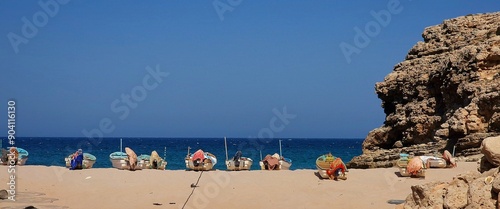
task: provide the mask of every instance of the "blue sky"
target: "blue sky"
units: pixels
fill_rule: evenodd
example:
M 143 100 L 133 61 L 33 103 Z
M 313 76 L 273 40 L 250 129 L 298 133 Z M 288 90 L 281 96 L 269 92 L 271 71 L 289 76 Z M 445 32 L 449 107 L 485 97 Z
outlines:
M 385 116 L 374 90 L 375 83 L 381 81 L 406 54 L 415 43 L 422 40 L 421 34 L 425 27 L 439 24 L 445 19 L 476 13 L 493 12 L 500 7 L 499 1 L 277 1 L 200 1 L 196 3 L 181 1 L 155 1 L 144 4 L 133 1 L 70 1 L 42 0 L 38 1 L 0 1 L 0 68 L 3 72 L 0 81 L 0 134 L 7 135 L 7 102 L 13 98 L 16 102 L 16 136 L 84 136 L 83 132 L 102 133 L 104 137 L 250 137 L 266 136 L 281 137 L 364 138 L 369 131 L 381 125 Z M 341 49 L 341 42 L 354 47 L 360 52 L 346 56 Z M 361 45 L 356 45 L 357 27 L 369 38 Z M 371 13 L 389 14 L 381 23 Z M 284 107 L 289 118 L 278 117 L 276 112 L 283 115 Z

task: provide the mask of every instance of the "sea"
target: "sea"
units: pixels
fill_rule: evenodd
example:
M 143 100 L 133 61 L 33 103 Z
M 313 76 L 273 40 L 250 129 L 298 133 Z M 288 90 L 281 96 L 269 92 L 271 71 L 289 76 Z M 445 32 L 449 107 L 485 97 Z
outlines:
M 80 148 L 86 153 L 93 154 L 97 158 L 94 168 L 112 168 L 109 156 L 112 152 L 116 152 L 128 147 L 135 151 L 137 155 L 144 154 L 150 155 L 153 150 L 157 151 L 159 155 L 168 161 L 167 170 L 186 170 L 184 160 L 188 152 L 193 153 L 199 149 L 214 154 L 218 161 L 214 169 L 225 170 L 225 163 L 226 155 L 224 138 L 109 138 L 91 139 L 87 138 L 71 137 L 58 138 L 54 137 L 26 137 L 15 139 L 15 146 L 25 149 L 29 152 L 29 158 L 26 165 L 55 166 L 65 166 L 64 158 Z M 362 153 L 361 145 L 364 139 L 353 139 L 325 138 L 319 139 L 297 138 L 272 139 L 244 138 L 227 138 L 228 158 L 232 158 L 237 151 L 241 150 L 244 157 L 249 157 L 253 159 L 254 163 L 251 170 L 259 170 L 258 162 L 268 154 L 280 153 L 280 142 L 281 144 L 281 152 L 283 156 L 292 160 L 291 170 L 302 169 L 315 169 L 315 161 L 320 155 L 331 153 L 335 156 L 340 158 L 346 163 L 354 157 Z M 3 148 L 8 147 L 8 139 L 2 139 L 1 144 Z

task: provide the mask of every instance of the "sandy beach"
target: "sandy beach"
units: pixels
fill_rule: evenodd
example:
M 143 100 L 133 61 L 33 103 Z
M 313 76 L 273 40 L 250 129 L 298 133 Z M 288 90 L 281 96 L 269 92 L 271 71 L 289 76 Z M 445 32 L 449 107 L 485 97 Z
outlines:
M 398 177 L 396 173 L 398 168 L 360 169 L 352 169 L 348 172 L 346 181 L 320 180 L 315 174 L 315 170 L 273 171 L 262 171 L 258 170 L 234 172 L 220 171 L 199 172 L 176 170 L 142 170 L 134 172 L 109 168 L 72 171 L 62 167 L 30 166 L 17 167 L 16 174 L 16 201 L 0 200 L 0 208 L 23 208 L 30 205 L 41 208 L 182 208 L 188 197 L 191 197 L 184 208 L 332 208 L 395 208 L 396 205 L 388 202 L 404 200 L 411 191 L 409 186 L 434 181 L 450 181 L 454 175 L 477 169 L 477 163 L 469 163 L 461 162 L 456 169 L 429 169 L 425 179 Z M 2 166 L 0 174 L 0 182 L 4 182 L 0 189 L 6 189 L 9 176 L 7 170 L 7 166 Z M 193 190 L 191 184 L 196 184 L 199 177 L 198 187 Z

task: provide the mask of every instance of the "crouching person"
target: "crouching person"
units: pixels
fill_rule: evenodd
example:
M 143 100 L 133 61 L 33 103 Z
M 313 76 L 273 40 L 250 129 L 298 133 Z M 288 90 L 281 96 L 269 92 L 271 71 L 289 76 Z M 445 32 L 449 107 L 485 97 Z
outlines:
M 82 149 L 77 149 L 79 150 L 75 152 L 72 157 L 71 162 L 70 170 L 78 170 L 83 168 L 83 153 Z

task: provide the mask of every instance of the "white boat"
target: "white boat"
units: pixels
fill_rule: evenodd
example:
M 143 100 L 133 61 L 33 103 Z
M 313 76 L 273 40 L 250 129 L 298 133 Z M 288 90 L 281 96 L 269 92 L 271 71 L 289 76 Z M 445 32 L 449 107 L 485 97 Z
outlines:
M 83 157 L 82 168 L 84 169 L 88 169 L 92 168 L 95 162 L 96 162 L 96 158 L 94 155 L 87 153 L 83 153 Z M 67 168 L 71 167 L 71 161 L 73 154 L 71 154 L 65 158 L 66 166 Z
M 142 169 L 152 169 L 165 170 L 167 165 L 167 161 L 166 161 L 162 158 L 156 155 L 155 159 L 151 160 L 151 155 L 143 154 L 142 154 L 138 156 L 138 165 L 140 165 Z M 156 151 L 153 151 L 153 153 L 156 153 Z
M 122 170 L 130 170 L 130 165 L 128 160 L 128 156 L 126 153 L 122 152 L 112 152 L 109 157 L 113 167 Z M 135 170 L 139 170 L 143 169 L 146 165 L 144 164 L 147 163 L 143 160 L 139 160 L 138 158 L 137 167 L 136 165 Z
M 279 140 L 280 152 L 279 156 L 277 153 L 276 153 L 272 155 L 268 155 L 263 159 L 259 162 L 259 164 L 261 168 L 261 170 L 289 170 L 292 164 L 292 160 L 287 158 L 284 158 L 282 155 L 281 140 Z
M 186 169 L 188 170 L 203 171 L 207 171 L 212 170 L 215 165 L 217 162 L 217 158 L 212 154 L 208 152 L 204 152 L 204 151 L 200 149 L 191 155 L 189 151 L 190 149 L 188 146 L 188 153 L 185 159 Z
M 109 155 L 110 160 L 112 164 L 112 167 L 122 170 L 130 170 L 130 166 L 127 153 L 120 151 L 118 152 L 114 152 Z M 134 170 L 141 170 L 144 166 L 144 161 L 142 160 L 138 160 L 137 165 L 136 165 Z M 120 150 L 122 150 L 122 139 L 120 139 Z
M 225 163 L 226 163 L 227 170 L 233 171 L 246 170 L 250 170 L 251 167 L 253 163 L 253 161 L 251 158 L 243 157 L 241 151 L 237 151 L 235 155 L 232 159 L 228 159 L 227 142 L 225 136 L 224 141 L 225 139 L 225 145 L 226 159 Z
M 428 157 L 425 163 L 427 167 L 427 164 L 429 167 L 427 168 L 446 168 L 447 166 L 447 162 L 443 158 L 437 157 L 430 157 L 429 159 Z
M 144 154 L 142 154 L 137 157 L 138 163 L 138 165 L 141 164 L 141 169 L 148 169 L 150 165 L 150 155 Z M 139 163 L 142 161 L 144 163 Z

